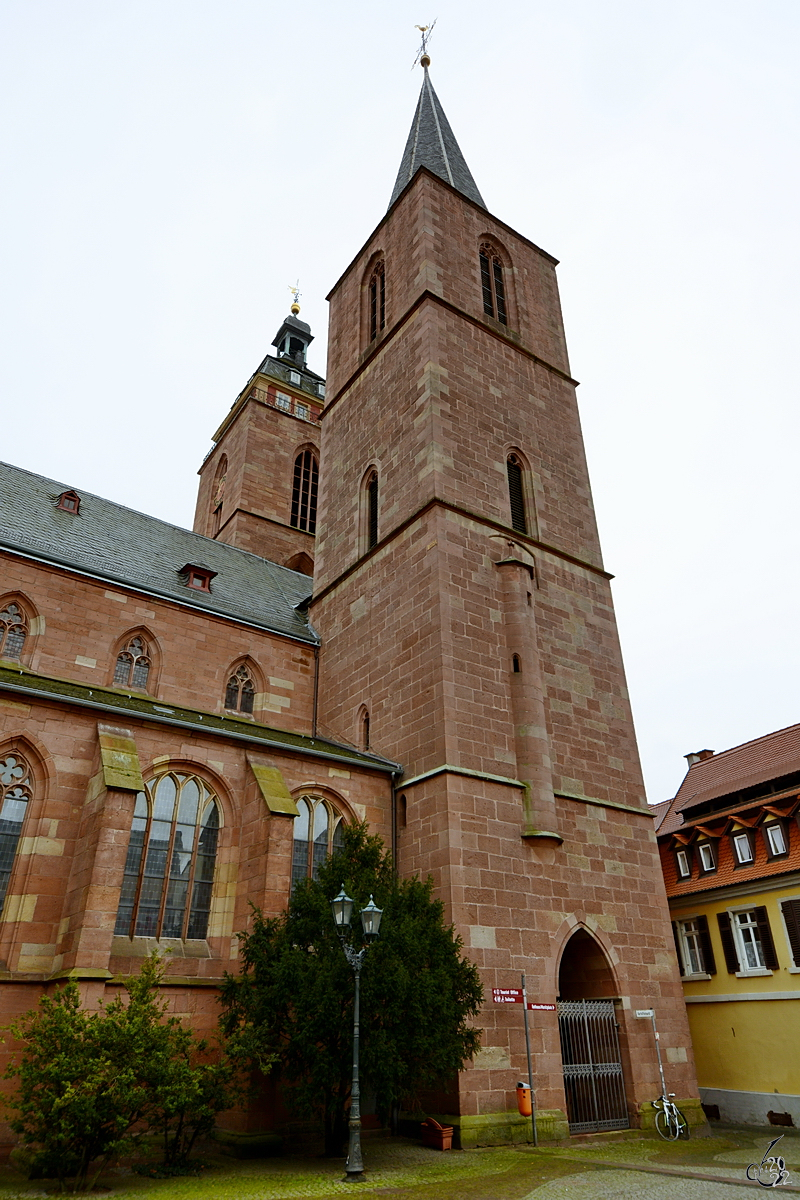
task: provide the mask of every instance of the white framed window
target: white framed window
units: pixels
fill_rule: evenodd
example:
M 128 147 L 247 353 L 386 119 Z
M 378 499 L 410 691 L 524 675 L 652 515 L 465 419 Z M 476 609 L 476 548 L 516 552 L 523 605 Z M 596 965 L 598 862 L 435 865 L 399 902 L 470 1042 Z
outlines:
M 753 851 L 749 835 L 746 831 L 734 835 L 732 840 L 736 859 L 739 864 L 747 864 L 753 862 Z
M 296 385 L 299 385 L 301 381 L 301 377 L 299 373 L 295 371 L 290 371 L 289 376 L 290 382 Z
M 732 917 L 732 925 L 738 948 L 740 961 L 744 970 L 765 970 L 766 963 L 755 909 L 749 909 L 743 911 L 733 912 Z
M 304 419 L 309 419 L 310 409 L 308 405 L 300 402 L 295 402 L 295 415 Z
M 320 397 L 324 398 L 326 389 L 324 383 L 318 383 L 317 386 L 318 393 Z
M 292 398 L 287 394 L 280 391 L 276 392 L 275 405 L 278 408 L 285 411 L 291 411 L 292 403 Z
M 701 865 L 704 872 L 712 871 L 716 869 L 716 860 L 713 845 L 709 842 L 703 842 L 698 844 L 698 849 Z
M 679 923 L 679 930 L 684 961 L 687 974 L 704 974 L 706 970 L 701 943 L 699 922 L 697 918 L 690 918 Z
M 772 856 L 778 856 L 787 852 L 787 846 L 784 831 L 780 824 L 773 824 L 765 827 L 765 832 L 769 851 Z
M 676 853 L 677 872 L 680 878 L 688 878 L 691 874 L 691 869 L 688 854 L 685 849 L 679 849 Z

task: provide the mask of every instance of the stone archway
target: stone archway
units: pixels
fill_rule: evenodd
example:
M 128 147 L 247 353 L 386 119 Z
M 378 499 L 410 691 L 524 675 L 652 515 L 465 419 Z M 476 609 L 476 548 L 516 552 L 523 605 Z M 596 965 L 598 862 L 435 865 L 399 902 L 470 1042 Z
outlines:
M 629 1123 L 614 1002 L 617 989 L 611 965 L 602 948 L 587 930 L 580 928 L 572 935 L 563 950 L 559 970 L 559 1027 L 570 1133 L 629 1128 Z

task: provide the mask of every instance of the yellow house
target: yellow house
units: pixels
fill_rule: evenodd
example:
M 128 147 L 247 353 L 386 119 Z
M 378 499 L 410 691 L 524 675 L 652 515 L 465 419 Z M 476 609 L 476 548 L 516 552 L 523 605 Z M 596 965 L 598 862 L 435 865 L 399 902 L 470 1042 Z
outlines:
M 800 724 L 717 754 L 707 750 L 688 755 L 689 769 L 674 799 L 656 807 L 656 827 L 694 1049 L 701 1098 L 708 1118 L 750 1123 L 800 1126 L 800 779 Z

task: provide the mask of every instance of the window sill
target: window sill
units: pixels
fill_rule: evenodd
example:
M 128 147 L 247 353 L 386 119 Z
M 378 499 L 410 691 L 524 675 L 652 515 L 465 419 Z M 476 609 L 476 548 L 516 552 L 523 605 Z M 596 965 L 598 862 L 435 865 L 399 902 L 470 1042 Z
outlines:
M 683 982 L 690 982 L 709 981 L 713 978 L 710 974 L 701 972 L 699 973 L 694 973 L 683 976 Z
M 800 974 L 800 966 L 793 966 L 786 968 L 789 973 L 796 974 Z
M 763 977 L 772 976 L 774 972 L 768 969 L 750 969 L 752 970 L 739 971 L 735 973 L 737 978 Z
M 211 957 L 210 947 L 205 939 L 189 939 L 185 940 L 168 938 L 159 939 L 139 936 L 129 937 L 125 935 L 115 935 L 112 942 L 111 955 L 118 957 L 146 957 L 155 949 L 169 951 L 171 961 L 181 958 L 205 959 Z

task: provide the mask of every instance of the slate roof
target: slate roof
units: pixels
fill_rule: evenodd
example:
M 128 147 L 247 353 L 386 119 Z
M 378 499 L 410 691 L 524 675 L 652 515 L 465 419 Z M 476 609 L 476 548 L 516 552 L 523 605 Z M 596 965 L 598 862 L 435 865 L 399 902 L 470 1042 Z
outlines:
M 683 826 L 684 817 L 688 820 L 692 809 L 709 801 L 738 793 L 761 784 L 800 772 L 800 723 L 753 740 L 695 763 L 689 769 L 658 830 L 659 835 L 671 833 Z
M 420 96 L 390 202 L 390 208 L 419 168 L 425 167 L 482 207 L 486 207 L 434 90 L 426 66 Z
M 295 609 L 311 596 L 310 578 L 232 546 L 205 537 L 76 488 L 81 500 L 78 514 L 57 510 L 55 504 L 61 493 L 74 488 L 74 482 L 58 482 L 0 462 L 0 546 L 32 554 L 53 563 L 86 572 L 204 610 L 245 621 L 253 625 L 311 643 L 318 640 L 306 617 Z M 187 563 L 203 564 L 216 573 L 210 594 L 187 588 L 177 572 Z

